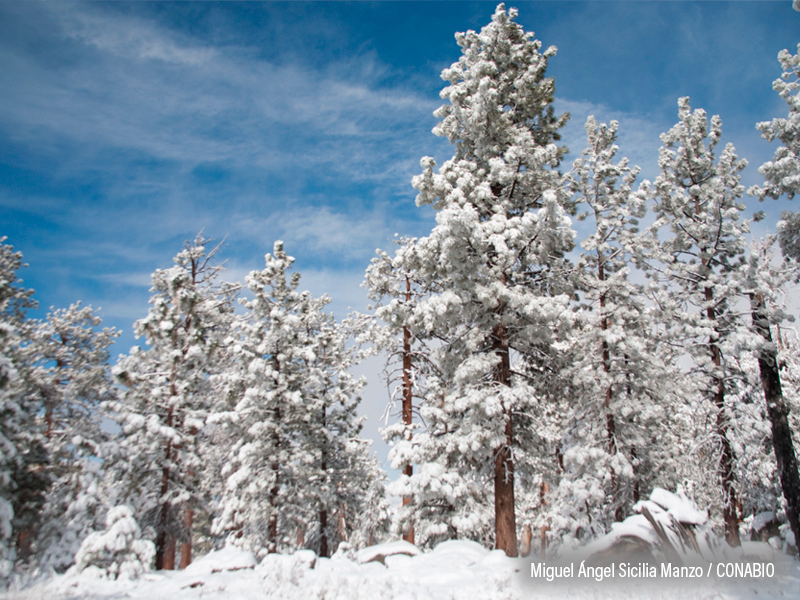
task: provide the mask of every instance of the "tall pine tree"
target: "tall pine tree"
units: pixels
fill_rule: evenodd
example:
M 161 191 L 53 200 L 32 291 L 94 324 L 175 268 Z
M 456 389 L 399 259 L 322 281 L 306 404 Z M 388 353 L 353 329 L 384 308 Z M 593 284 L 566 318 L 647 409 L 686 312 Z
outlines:
M 4 243 L 7 237 L 0 237 L 0 581 L 4 581 L 10 572 L 17 554 L 17 548 L 20 534 L 30 530 L 31 523 L 24 522 L 25 514 L 20 511 L 26 504 L 26 499 L 33 498 L 36 506 L 41 506 L 41 496 L 45 481 L 34 472 L 29 471 L 43 460 L 43 452 L 35 452 L 36 448 L 42 451 L 42 437 L 35 434 L 33 421 L 37 408 L 30 395 L 26 394 L 25 383 L 20 372 L 23 365 L 22 352 L 25 322 L 25 310 L 37 306 L 32 297 L 33 291 L 20 287 L 19 269 L 23 266 L 22 254 L 9 245 Z
M 513 365 L 516 356 L 526 354 L 534 346 L 551 344 L 552 325 L 567 306 L 569 287 L 565 281 L 565 255 L 573 246 L 573 233 L 567 213 L 569 198 L 557 168 L 564 150 L 555 145 L 567 116 L 556 117 L 552 106 L 554 82 L 545 76 L 548 59 L 556 54 L 554 46 L 541 54 L 541 43 L 514 21 L 518 12 L 500 4 L 486 28 L 455 35 L 463 57 L 441 74 L 447 84 L 440 96 L 450 101 L 434 113 L 442 120 L 433 131 L 455 145 L 455 155 L 434 172 L 435 162 L 431 157 L 422 159 L 423 174 L 414 178 L 418 205 L 431 204 L 437 211 L 437 225 L 428 237 L 418 240 L 414 263 L 402 266 L 415 270 L 424 281 L 437 283 L 443 290 L 419 303 L 411 319 L 413 327 L 443 341 L 440 365 L 449 387 L 441 408 L 447 416 L 446 434 L 451 441 L 445 446 L 454 458 L 451 469 L 465 478 L 490 479 L 493 487 L 495 546 L 513 557 L 517 554 L 515 504 L 515 455 L 523 448 L 522 437 L 531 435 L 537 419 L 536 393 Z
M 411 261 L 407 256 L 415 250 L 416 238 L 402 238 L 396 241 L 399 247 L 394 258 L 380 250 L 367 270 L 364 285 L 367 289 L 369 298 L 374 302 L 375 319 L 362 335 L 379 351 L 386 353 L 385 377 L 390 390 L 391 402 L 387 409 L 392 417 L 399 415 L 399 421 L 386 426 L 381 432 L 385 440 L 394 446 L 389 456 L 393 466 L 403 471 L 401 477 L 391 487 L 404 490 L 401 509 L 395 513 L 395 527 L 407 542 L 415 543 L 415 521 L 419 520 L 418 508 L 415 504 L 415 494 L 407 490 L 414 471 L 416 444 L 414 431 L 424 427 L 419 418 L 419 404 L 430 393 L 435 393 L 433 389 L 440 372 L 433 359 L 433 350 L 412 330 L 410 318 L 415 306 L 426 296 L 437 290 L 439 286 L 424 288 L 416 273 L 401 266 Z
M 753 278 L 753 286 L 750 293 L 754 327 L 763 340 L 763 345 L 759 350 L 759 366 L 764 394 L 772 426 L 773 443 L 790 524 L 796 540 L 800 538 L 800 480 L 794 443 L 788 421 L 790 408 L 784 399 L 777 359 L 777 350 L 771 334 L 769 310 L 767 300 L 771 292 L 768 286 L 761 285 Z M 785 194 L 790 199 L 800 192 L 800 43 L 794 56 L 787 50 L 782 50 L 777 57 L 783 69 L 781 77 L 773 82 L 773 88 L 789 106 L 787 118 L 778 118 L 756 125 L 765 139 L 772 141 L 777 137 L 782 144 L 776 151 L 773 160 L 764 163 L 759 170 L 766 180 L 762 186 L 755 186 L 748 191 L 762 200 L 767 197 L 776 199 Z M 800 261 L 800 213 L 786 211 L 781 216 L 778 239 L 785 257 Z
M 599 124 L 590 116 L 586 124 L 588 143 L 582 157 L 575 161 L 569 184 L 581 211 L 577 216 L 593 225 L 591 232 L 581 243 L 583 250 L 577 264 L 577 284 L 583 296 L 576 309 L 576 322 L 564 345 L 570 359 L 563 367 L 570 407 L 560 448 L 563 471 L 550 510 L 553 534 L 558 543 L 574 543 L 606 533 L 614 522 L 627 517 L 633 504 L 651 491 L 654 482 L 671 489 L 675 482 L 665 481 L 673 471 L 661 468 L 678 441 L 667 426 L 672 385 L 666 385 L 673 356 L 665 355 L 666 347 L 656 348 L 642 287 L 629 279 L 642 243 L 638 222 L 646 215 L 645 194 L 632 190 L 638 171 L 623 158 L 615 162 L 618 123 Z M 653 440 L 657 428 L 660 440 Z
M 109 435 L 101 429 L 101 403 L 115 397 L 107 364 L 110 346 L 119 334 L 114 328 L 98 329 L 102 322 L 92 309 L 77 303 L 66 309 L 53 310 L 43 321 L 31 321 L 25 354 L 28 358 L 27 380 L 33 394 L 39 398 L 40 404 L 38 427 L 42 432 L 49 461 L 43 472 L 48 478 L 48 499 L 39 518 L 38 551 L 40 564 L 62 571 L 70 566 L 82 540 L 103 523 L 105 505 L 97 495 L 97 475 L 102 454 L 102 448 Z
M 744 323 L 735 305 L 743 294 L 743 269 L 745 262 L 745 235 L 749 230 L 748 222 L 740 218 L 745 205 L 740 201 L 743 191 L 739 174 L 747 163 L 736 156 L 734 147 L 728 143 L 717 160 L 714 150 L 721 138 L 721 121 L 717 115 L 709 121 L 704 110 L 691 110 L 688 97 L 679 99 L 679 123 L 661 137 L 663 144 L 659 157 L 660 173 L 652 186 L 656 220 L 649 230 L 656 239 L 660 228 L 667 228 L 672 236 L 661 240 L 655 248 L 660 264 L 651 263 L 652 273 L 663 285 L 654 297 L 664 322 L 671 325 L 674 338 L 694 360 L 694 373 L 700 394 L 714 415 L 714 458 L 722 491 L 721 506 L 726 538 L 731 545 L 739 545 L 739 502 L 737 498 L 736 464 L 731 427 L 733 406 L 728 398 L 727 382 L 740 375 L 736 362 L 739 337 L 749 335 L 749 329 Z
M 218 284 L 221 267 L 212 263 L 220 246 L 207 250 L 208 241 L 199 235 L 174 258 L 175 267 L 154 272 L 149 315 L 135 323 L 135 332 L 146 339 L 149 348 L 136 350 L 116 364 L 114 371 L 117 381 L 126 387 L 120 400 L 110 405 L 121 425 L 123 434 L 114 468 L 119 479 L 117 504 L 129 503 L 135 507 L 137 521 L 152 528 L 156 546 L 156 569 L 172 569 L 175 565 L 175 555 L 180 542 L 180 567 L 190 564 L 194 513 L 206 505 L 203 473 L 207 463 L 203 458 L 202 433 L 207 418 L 216 406 L 216 393 L 211 379 L 228 332 L 236 286 Z
M 231 345 L 233 369 L 222 377 L 229 407 L 213 417 L 232 441 L 222 473 L 225 482 L 213 531 L 228 534 L 228 540 L 259 554 L 309 546 L 325 557 L 339 541 L 344 541 L 361 520 L 358 508 L 373 491 L 375 467 L 358 436 L 360 421 L 355 414 L 363 381 L 347 373 L 358 356 L 346 344 L 350 333 L 322 309 L 330 302 L 328 297 L 315 298 L 307 291 L 298 291 L 300 274 L 288 272 L 295 260 L 285 252 L 282 242 L 275 242 L 273 255 L 266 255 L 265 269 L 249 273 L 246 285 L 253 298 L 243 301 L 248 312 L 239 320 L 236 341 Z

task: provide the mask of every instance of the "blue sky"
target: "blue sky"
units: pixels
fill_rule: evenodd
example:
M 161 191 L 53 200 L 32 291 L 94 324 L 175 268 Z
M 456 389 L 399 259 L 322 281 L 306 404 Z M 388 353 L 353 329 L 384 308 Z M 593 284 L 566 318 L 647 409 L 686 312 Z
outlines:
M 101 309 L 105 322 L 125 332 L 113 353 L 126 352 L 133 342 L 132 321 L 146 315 L 150 272 L 169 265 L 184 241 L 203 229 L 207 237 L 227 240 L 222 252 L 234 281 L 261 266 L 275 239 L 283 239 L 305 286 L 316 294 L 329 293 L 336 317 L 368 304 L 359 284 L 376 247 L 390 249 L 393 234 L 424 236 L 433 224 L 433 210 L 416 208 L 410 181 L 425 154 L 443 161 L 452 154 L 447 142 L 430 134 L 442 84 L 438 73 L 460 57 L 453 33 L 485 26 L 495 8 L 495 2 L 411 2 L 131 3 L 1 2 L 0 17 L 0 230 L 31 265 L 20 273 L 44 309 L 80 300 Z M 800 37 L 800 17 L 788 0 L 757 2 L 517 2 L 520 23 L 547 46 L 559 47 L 548 73 L 556 78 L 557 109 L 573 114 L 563 138 L 571 150 L 566 167 L 582 150 L 586 116 L 620 120 L 620 151 L 642 167 L 642 177 L 655 178 L 660 134 L 676 123 L 678 96 L 691 95 L 692 105 L 722 116 L 724 135 L 751 164 L 743 176 L 747 185 L 759 182 L 757 167 L 772 156 L 775 147 L 760 138 L 754 123 L 787 114 L 785 106 L 770 85 L 780 72 L 776 56 L 781 49 L 796 50 Z M 386 391 L 375 383 L 365 396 L 369 414 L 382 412 Z M 759 206 L 751 199 L 752 209 L 767 208 L 769 217 L 762 226 L 773 230 L 782 202 Z

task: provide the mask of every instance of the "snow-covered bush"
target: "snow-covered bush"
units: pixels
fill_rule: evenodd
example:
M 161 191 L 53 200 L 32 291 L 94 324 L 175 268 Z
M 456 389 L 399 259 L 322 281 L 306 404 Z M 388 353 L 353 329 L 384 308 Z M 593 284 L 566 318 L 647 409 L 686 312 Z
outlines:
M 130 507 L 120 506 L 110 510 L 106 519 L 106 531 L 91 533 L 82 543 L 75 557 L 75 565 L 69 573 L 80 573 L 91 567 L 99 578 L 120 579 L 135 579 L 145 571 L 150 569 L 155 555 L 155 545 L 150 541 L 141 539 L 141 531 Z

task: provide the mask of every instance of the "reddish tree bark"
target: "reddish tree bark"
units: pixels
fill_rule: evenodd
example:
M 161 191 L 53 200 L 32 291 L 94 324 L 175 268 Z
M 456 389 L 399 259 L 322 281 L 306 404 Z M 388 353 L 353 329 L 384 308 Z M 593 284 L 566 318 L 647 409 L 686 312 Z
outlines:
M 191 540 L 193 521 L 193 510 L 187 507 L 184 512 L 184 524 L 189 537 L 187 542 L 181 542 L 181 548 L 180 569 L 184 569 L 190 565 L 192 561 L 192 538 Z
M 320 550 L 319 557 L 329 557 L 328 538 L 327 534 L 328 518 L 328 511 L 324 508 L 321 509 L 319 514 L 321 535 L 320 542 Z
M 505 420 L 505 444 L 498 449 L 495 456 L 494 475 L 495 509 L 495 549 L 501 549 L 510 557 L 518 556 L 516 532 L 514 483 L 514 466 L 512 453 L 513 439 L 512 413 L 510 408 L 506 408 L 504 412 Z M 506 327 L 500 322 L 496 327 L 493 335 L 495 348 L 501 359 L 495 373 L 495 381 L 501 386 L 510 386 L 510 361 L 508 337 Z
M 402 359 L 403 363 L 402 386 L 403 393 L 402 404 L 402 416 L 403 422 L 407 427 L 411 426 L 413 417 L 412 413 L 413 403 L 411 373 L 412 367 L 411 344 L 411 334 L 409 328 L 404 326 L 403 329 L 403 352 Z M 415 533 L 413 523 L 409 527 L 409 528 L 403 535 L 403 539 L 408 542 L 414 544 L 415 542 Z M 406 304 L 410 303 L 411 297 L 410 279 L 406 275 L 406 285 L 405 298 Z M 403 467 L 403 474 L 408 477 L 413 476 L 413 465 L 408 464 Z M 402 505 L 405 506 L 411 504 L 412 500 L 411 496 L 404 496 L 402 500 Z
M 168 537 L 165 547 L 165 551 L 163 563 L 163 570 L 174 570 L 175 568 L 176 541 L 174 538 Z

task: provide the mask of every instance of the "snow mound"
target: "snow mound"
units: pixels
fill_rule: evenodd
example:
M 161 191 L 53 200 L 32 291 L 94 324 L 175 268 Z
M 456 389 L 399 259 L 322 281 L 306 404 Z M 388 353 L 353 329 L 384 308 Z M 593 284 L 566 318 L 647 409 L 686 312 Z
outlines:
M 443 566 L 462 568 L 468 567 L 478 562 L 486 556 L 490 551 L 476 542 L 464 540 L 452 540 L 443 542 L 436 546 L 426 557 L 425 564 L 432 565 L 440 564 Z
M 760 531 L 766 528 L 769 524 L 775 520 L 775 514 L 771 511 L 765 511 L 757 514 L 753 519 L 751 525 L 751 529 L 754 531 Z
M 228 546 L 220 550 L 213 551 L 194 562 L 185 569 L 182 573 L 191 575 L 211 572 L 212 573 L 227 571 L 236 571 L 246 569 L 254 569 L 257 563 L 252 553 L 243 550 L 234 546 Z
M 356 553 L 356 559 L 359 564 L 362 564 L 376 561 L 385 564 L 386 558 L 392 556 L 400 555 L 413 556 L 418 556 L 421 552 L 416 546 L 404 540 L 399 540 L 365 548 Z

